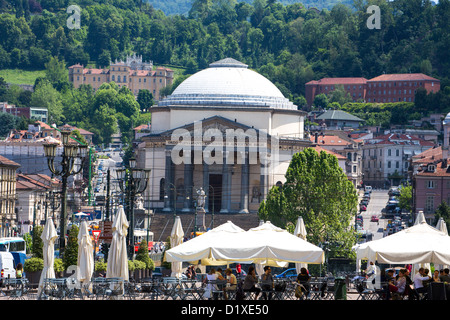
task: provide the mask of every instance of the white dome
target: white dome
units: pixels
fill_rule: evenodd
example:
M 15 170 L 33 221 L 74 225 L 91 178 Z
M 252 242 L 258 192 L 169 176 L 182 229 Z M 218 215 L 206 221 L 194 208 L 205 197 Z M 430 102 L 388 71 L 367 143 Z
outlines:
M 211 106 L 250 107 L 267 107 L 279 109 L 288 109 L 297 110 L 296 106 L 283 96 L 281 92 L 273 83 L 263 76 L 247 68 L 248 66 L 234 59 L 228 58 L 210 64 L 209 68 L 200 71 L 189 77 L 178 86 L 171 95 L 162 100 L 159 104 L 161 106 L 176 105 L 193 106 Z

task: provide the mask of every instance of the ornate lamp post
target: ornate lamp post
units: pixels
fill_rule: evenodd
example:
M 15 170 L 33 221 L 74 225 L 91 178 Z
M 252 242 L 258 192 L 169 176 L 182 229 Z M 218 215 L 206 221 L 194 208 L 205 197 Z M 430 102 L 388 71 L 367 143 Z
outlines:
M 61 198 L 60 227 L 60 256 L 63 255 L 65 247 L 65 235 L 67 232 L 67 181 L 69 176 L 78 174 L 82 170 L 84 162 L 86 159 L 87 145 L 81 145 L 71 142 L 69 142 L 70 130 L 60 130 L 61 134 L 61 140 L 63 147 L 62 159 L 60 163 L 60 169 L 55 168 L 55 162 L 56 152 L 58 144 L 54 143 L 48 143 L 44 144 L 44 151 L 50 171 L 56 176 L 61 176 L 62 183 Z M 81 163 L 78 170 L 74 170 L 76 159 L 80 159 Z
M 136 169 L 136 158 L 130 158 L 128 168 L 116 170 L 117 177 L 119 186 L 122 192 L 125 196 L 127 215 L 130 224 L 129 231 L 127 237 L 128 246 L 129 252 L 129 257 L 132 258 L 134 251 L 134 200 L 136 195 L 144 192 L 147 187 L 151 169 Z

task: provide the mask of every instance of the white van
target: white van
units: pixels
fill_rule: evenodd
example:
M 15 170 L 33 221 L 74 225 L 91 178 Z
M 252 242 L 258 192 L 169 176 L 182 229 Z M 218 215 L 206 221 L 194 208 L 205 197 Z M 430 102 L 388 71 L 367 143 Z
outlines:
M 370 192 L 371 194 L 372 190 L 372 187 L 370 186 L 365 186 L 365 192 Z
M 11 252 L 0 252 L 0 283 L 2 283 L 4 278 L 5 279 L 10 278 L 15 278 L 16 276 L 14 264 L 14 258 Z

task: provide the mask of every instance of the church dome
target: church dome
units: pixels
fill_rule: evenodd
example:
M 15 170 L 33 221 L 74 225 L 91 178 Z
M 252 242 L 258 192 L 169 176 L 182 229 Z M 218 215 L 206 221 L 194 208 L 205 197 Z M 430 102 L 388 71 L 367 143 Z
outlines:
M 227 58 L 210 64 L 209 68 L 199 71 L 182 82 L 174 91 L 171 95 L 163 99 L 159 102 L 159 106 L 199 106 L 212 107 L 216 106 L 225 107 L 262 107 L 278 109 L 298 110 L 294 104 L 284 97 L 280 90 L 270 81 L 266 78 L 258 73 L 249 69 L 248 66 L 232 58 Z

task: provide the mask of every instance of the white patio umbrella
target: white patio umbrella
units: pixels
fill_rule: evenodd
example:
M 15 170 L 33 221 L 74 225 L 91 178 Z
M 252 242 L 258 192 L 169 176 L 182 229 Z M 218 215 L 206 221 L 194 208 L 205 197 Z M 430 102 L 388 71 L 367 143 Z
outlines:
M 58 236 L 55 228 L 53 222 L 52 218 L 48 218 L 45 225 L 42 233 L 41 238 L 43 242 L 43 253 L 44 267 L 42 271 L 39 283 L 38 292 L 39 297 L 44 287 L 44 279 L 49 278 L 55 278 L 54 263 L 54 245 L 56 240 Z
M 93 273 L 94 269 L 93 246 L 91 237 L 89 233 L 87 223 L 86 221 L 82 221 L 80 227 L 78 235 L 78 245 L 77 276 L 77 280 L 81 282 L 89 282 Z
M 445 232 L 448 236 L 448 230 L 445 222 L 443 218 L 441 217 L 438 222 L 436 226 L 436 229 L 441 230 L 439 231 Z
M 109 253 L 106 276 L 108 278 L 121 278 L 125 281 L 129 280 L 128 262 L 126 242 L 127 230 L 129 226 L 123 207 L 124 206 L 120 206 L 118 211 L 114 219 L 112 228 L 112 232 L 113 236 Z
M 419 211 L 419 212 L 416 218 L 414 225 L 416 225 L 420 224 L 427 221 L 425 220 L 427 219 L 425 219 L 423 211 Z
M 307 232 L 304 223 L 303 218 L 300 216 L 299 215 L 297 222 L 294 232 L 294 235 L 306 241 Z M 297 273 L 300 273 L 302 267 L 307 268 L 307 264 L 303 263 L 295 263 L 296 267 Z
M 171 233 L 170 238 L 171 248 L 175 247 L 183 243 L 184 232 L 182 227 L 181 220 L 179 216 L 176 216 L 174 224 Z M 172 264 L 171 268 L 172 272 L 171 276 L 174 277 L 180 278 L 182 273 L 182 262 L 180 261 L 175 261 L 177 262 L 172 262 Z
M 443 218 L 441 217 L 438 221 L 437 226 L 436 224 L 436 229 L 443 232 L 448 235 L 448 231 L 447 226 Z M 448 268 L 448 265 L 436 264 L 434 265 L 435 269 L 437 269 L 442 270 L 440 269 Z

